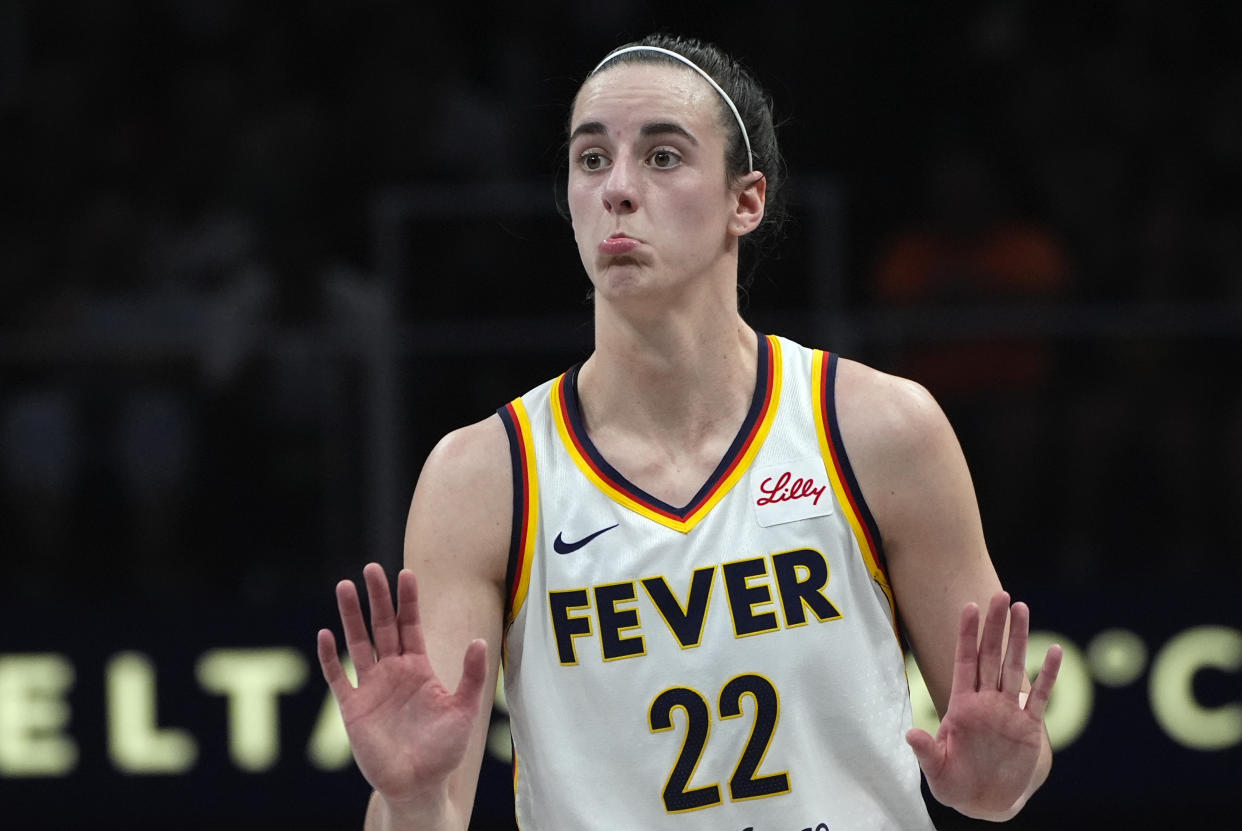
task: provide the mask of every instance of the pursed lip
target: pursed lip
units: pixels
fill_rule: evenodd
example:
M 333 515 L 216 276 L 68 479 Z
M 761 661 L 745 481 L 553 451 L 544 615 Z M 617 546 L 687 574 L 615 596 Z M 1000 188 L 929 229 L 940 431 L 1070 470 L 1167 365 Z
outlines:
M 609 255 L 618 255 L 628 253 L 640 245 L 640 241 L 631 237 L 624 233 L 618 232 L 600 243 L 599 250 L 602 254 Z

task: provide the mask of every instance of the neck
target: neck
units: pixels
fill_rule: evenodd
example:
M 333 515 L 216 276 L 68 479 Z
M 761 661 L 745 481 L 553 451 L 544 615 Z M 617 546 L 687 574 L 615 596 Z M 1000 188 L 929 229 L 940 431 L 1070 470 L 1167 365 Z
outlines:
M 596 309 L 596 349 L 579 374 L 579 392 L 588 429 L 639 433 L 691 440 L 717 429 L 732 430 L 742 422 L 753 394 L 758 345 L 754 331 L 741 319 L 734 307 L 710 309 L 683 306 L 653 321 L 636 322 L 610 315 L 608 308 Z

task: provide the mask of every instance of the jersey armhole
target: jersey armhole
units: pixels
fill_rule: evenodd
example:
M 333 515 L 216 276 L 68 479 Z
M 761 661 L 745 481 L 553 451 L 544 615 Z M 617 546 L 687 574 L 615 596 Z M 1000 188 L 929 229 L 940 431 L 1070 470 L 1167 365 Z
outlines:
M 537 519 L 537 481 L 534 454 L 529 419 L 520 398 L 514 400 L 497 411 L 508 435 L 513 482 L 513 502 L 512 525 L 505 581 L 506 597 L 504 624 L 506 630 L 520 611 L 526 594 Z
M 838 354 L 815 350 L 812 358 L 815 418 L 822 455 L 836 496 L 858 543 L 865 565 L 888 602 L 890 615 L 899 638 L 896 604 L 888 575 L 882 540 L 878 527 L 861 491 L 841 437 L 835 398 Z

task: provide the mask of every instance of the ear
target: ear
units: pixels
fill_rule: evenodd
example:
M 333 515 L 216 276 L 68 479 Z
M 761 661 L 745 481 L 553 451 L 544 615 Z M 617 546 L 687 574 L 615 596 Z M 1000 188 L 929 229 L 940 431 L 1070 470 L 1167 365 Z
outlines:
M 766 178 L 761 171 L 753 171 L 742 178 L 743 184 L 737 195 L 737 206 L 729 224 L 730 231 L 739 237 L 749 233 L 759 226 L 764 216 L 766 197 Z

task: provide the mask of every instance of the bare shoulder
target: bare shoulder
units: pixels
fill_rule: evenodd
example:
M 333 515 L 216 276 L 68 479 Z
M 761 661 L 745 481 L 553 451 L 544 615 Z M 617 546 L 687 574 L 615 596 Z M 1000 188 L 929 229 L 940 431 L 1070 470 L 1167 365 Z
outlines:
M 911 380 L 884 373 L 856 361 L 842 359 L 838 362 L 835 402 L 838 420 L 847 452 L 855 467 L 872 468 L 880 464 L 879 473 L 890 465 L 907 466 L 917 456 L 924 456 L 946 442 L 956 448 L 956 439 L 945 415 L 931 394 L 921 385 Z
M 508 436 L 499 416 L 494 416 L 453 431 L 442 438 L 429 455 L 421 472 L 412 502 L 406 532 L 406 563 L 418 573 L 449 568 L 503 580 L 507 560 L 512 518 L 512 470 Z
M 439 441 L 429 456 L 424 467 L 424 474 L 440 475 L 445 472 L 485 474 L 508 473 L 510 464 L 509 445 L 507 434 L 499 416 L 494 414 L 485 419 L 450 432 Z
M 836 397 L 837 415 L 844 447 L 865 499 L 873 513 L 891 560 L 913 547 L 926 552 L 928 540 L 936 536 L 967 538 L 972 549 L 981 546 L 976 500 L 970 474 L 958 440 L 943 410 L 925 388 L 913 381 L 889 375 L 856 362 L 842 360 L 838 366 Z M 954 529 L 943 528 L 951 519 Z

